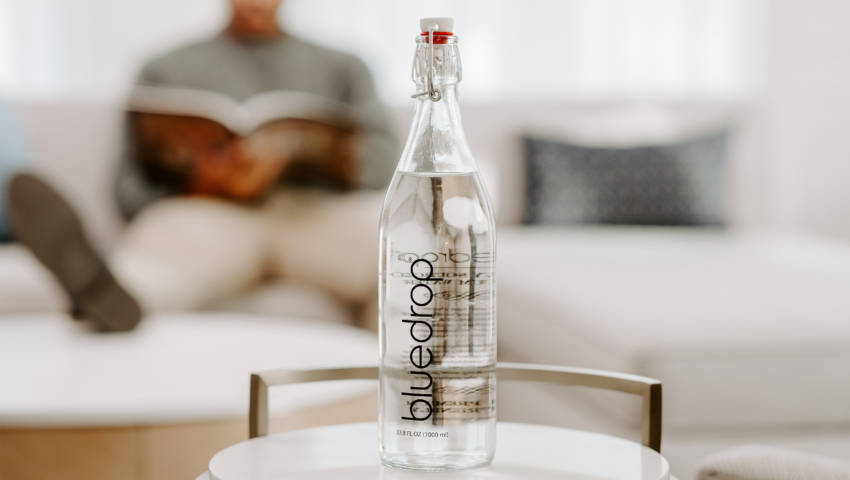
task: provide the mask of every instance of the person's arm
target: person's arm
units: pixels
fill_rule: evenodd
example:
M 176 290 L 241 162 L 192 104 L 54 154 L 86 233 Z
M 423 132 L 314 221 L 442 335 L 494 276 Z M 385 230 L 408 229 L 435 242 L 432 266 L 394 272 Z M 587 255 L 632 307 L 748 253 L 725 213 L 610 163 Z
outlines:
M 392 176 L 400 154 L 400 148 L 389 111 L 378 97 L 371 74 L 365 64 L 354 57 L 348 67 L 349 89 L 348 93 L 349 101 L 364 121 L 360 131 L 361 135 L 356 146 L 357 169 L 358 173 L 356 181 L 357 186 L 362 188 L 381 189 L 387 186 Z

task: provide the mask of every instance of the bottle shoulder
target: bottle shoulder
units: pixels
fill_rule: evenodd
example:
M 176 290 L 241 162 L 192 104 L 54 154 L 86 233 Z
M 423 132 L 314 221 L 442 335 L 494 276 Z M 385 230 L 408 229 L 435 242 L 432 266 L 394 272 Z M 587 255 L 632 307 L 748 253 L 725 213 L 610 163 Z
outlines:
M 417 106 L 406 143 L 399 162 L 399 169 L 409 172 L 464 173 L 476 172 L 478 168 L 467 142 L 460 115 L 455 88 L 446 88 L 442 100 L 436 101 L 421 99 L 417 101 Z

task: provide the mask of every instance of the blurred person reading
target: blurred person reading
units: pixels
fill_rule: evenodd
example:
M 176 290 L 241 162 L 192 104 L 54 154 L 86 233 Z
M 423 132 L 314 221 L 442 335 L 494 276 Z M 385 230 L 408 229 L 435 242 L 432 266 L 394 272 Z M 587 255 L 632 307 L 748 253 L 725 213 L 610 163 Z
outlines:
M 371 76 L 363 63 L 353 56 L 305 42 L 280 30 L 276 16 L 282 0 L 230 0 L 232 13 L 229 25 L 218 35 L 165 54 L 143 66 L 129 103 L 127 153 L 117 174 L 116 193 L 119 210 L 130 222 L 118 246 L 106 262 L 88 241 L 80 220 L 66 201 L 40 178 L 27 174 L 15 176 L 10 187 L 10 213 L 16 236 L 54 273 L 71 298 L 75 317 L 92 321 L 101 330 L 133 329 L 145 312 L 199 308 L 252 286 L 265 276 L 278 275 L 322 287 L 356 306 L 368 301 L 374 291 L 377 268 L 377 217 L 381 197 L 374 190 L 384 188 L 391 177 L 397 151 L 387 113 L 376 97 Z

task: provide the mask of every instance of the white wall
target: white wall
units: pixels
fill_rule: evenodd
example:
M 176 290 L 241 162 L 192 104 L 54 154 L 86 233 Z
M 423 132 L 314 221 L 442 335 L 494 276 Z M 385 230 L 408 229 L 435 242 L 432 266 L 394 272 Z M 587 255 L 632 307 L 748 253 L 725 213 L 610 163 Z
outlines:
M 762 82 L 764 0 L 407 0 L 286 0 L 281 20 L 289 30 L 306 37 L 359 54 L 371 65 L 383 96 L 390 102 L 404 102 L 411 91 L 410 70 L 415 36 L 420 16 L 455 16 L 465 67 L 463 91 L 466 100 L 661 98 L 738 98 L 751 96 Z M 16 96 L 54 97 L 107 96 L 120 99 L 142 59 L 169 47 L 216 31 L 226 21 L 227 0 L 0 0 L 0 90 Z
M 117 99 L 123 96 L 139 65 L 145 58 L 173 46 L 215 32 L 225 20 L 227 13 L 226 1 L 213 0 L 0 0 L 0 93 L 15 97 L 42 99 L 62 99 L 82 97 Z
M 764 168 L 765 181 L 772 185 L 771 199 L 775 206 L 772 210 L 776 224 L 786 229 L 832 235 L 850 239 L 850 26 L 850 2 L 843 0 L 774 0 L 770 33 L 773 54 L 770 61 L 769 78 L 760 115 L 766 141 Z

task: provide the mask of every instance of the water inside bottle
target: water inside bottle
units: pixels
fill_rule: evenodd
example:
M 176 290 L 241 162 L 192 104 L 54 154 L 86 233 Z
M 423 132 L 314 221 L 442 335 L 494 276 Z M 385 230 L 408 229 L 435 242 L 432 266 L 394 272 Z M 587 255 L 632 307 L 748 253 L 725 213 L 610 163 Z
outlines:
M 381 309 L 381 401 L 379 419 L 381 457 L 386 464 L 408 468 L 439 470 L 471 467 L 489 462 L 493 457 L 496 417 L 495 386 L 496 342 L 493 219 L 477 172 L 448 174 L 397 172 L 388 192 L 381 221 L 382 242 Z

